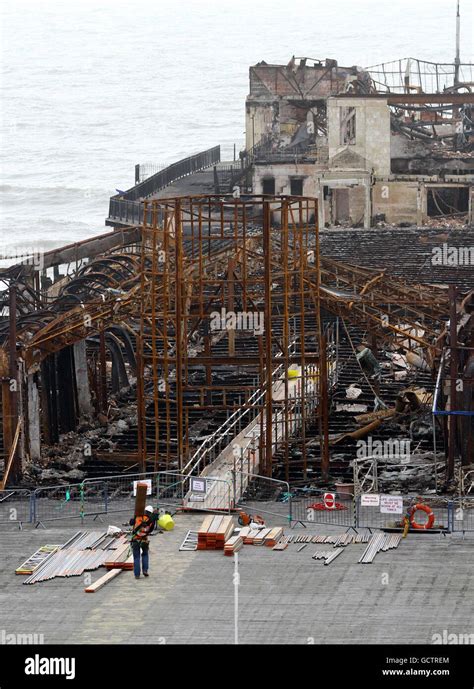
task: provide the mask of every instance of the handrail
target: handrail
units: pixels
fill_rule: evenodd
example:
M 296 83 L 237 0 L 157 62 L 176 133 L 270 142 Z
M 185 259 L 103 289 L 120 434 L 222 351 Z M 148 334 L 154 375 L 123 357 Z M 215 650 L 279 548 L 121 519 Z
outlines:
M 140 224 L 143 218 L 143 207 L 142 200 L 179 179 L 209 167 L 220 162 L 221 157 L 220 146 L 216 146 L 191 156 L 187 157 L 168 166 L 122 193 L 110 197 L 108 221 L 116 220 L 125 221 L 130 224 Z
M 182 470 L 182 473 L 188 477 L 192 475 L 203 459 L 212 449 L 216 447 L 225 435 L 227 435 L 232 427 L 248 414 L 248 413 L 266 393 L 260 386 L 251 396 L 247 402 L 252 404 L 243 410 L 239 409 L 232 413 L 220 427 L 201 443 L 188 462 Z M 272 378 L 282 370 L 283 362 L 272 372 Z M 297 340 L 296 338 L 289 344 L 289 352 L 293 348 Z M 275 356 L 279 357 L 283 356 L 282 352 L 278 352 Z M 205 446 L 212 442 L 208 447 Z

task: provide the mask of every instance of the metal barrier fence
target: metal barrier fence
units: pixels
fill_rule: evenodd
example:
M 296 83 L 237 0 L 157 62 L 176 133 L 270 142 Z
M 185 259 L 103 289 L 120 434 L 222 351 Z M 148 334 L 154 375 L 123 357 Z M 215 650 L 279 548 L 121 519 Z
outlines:
M 39 524 L 48 521 L 53 521 L 71 518 L 79 518 L 83 515 L 82 484 L 71 484 L 38 488 L 33 493 L 33 500 L 32 523 Z M 101 502 L 98 512 L 102 513 L 106 512 Z
M 0 491 L 0 524 L 17 524 L 21 527 L 22 523 L 32 523 L 32 513 L 34 502 L 31 491 L 26 489 L 17 489 L 13 488 Z
M 417 504 L 421 503 L 431 509 L 434 515 L 434 521 L 433 528 L 452 530 L 452 501 L 445 498 L 434 495 L 428 496 L 406 496 L 397 496 L 402 499 L 402 512 L 382 512 L 381 504 L 375 504 L 371 505 L 363 504 L 363 499 L 360 495 L 356 502 L 357 510 L 356 518 L 358 527 L 376 528 L 395 528 L 403 526 L 405 516 L 410 509 Z M 423 523 L 423 517 L 417 515 L 416 519 L 419 523 Z M 371 494 L 375 498 L 377 494 Z M 391 498 L 395 496 L 387 496 Z
M 340 492 L 332 492 L 316 489 L 306 492 L 291 492 L 288 483 L 240 470 L 230 470 L 225 478 L 191 476 L 174 471 L 153 472 L 85 480 L 80 484 L 74 484 L 39 488 L 33 491 L 14 488 L 0 491 L 0 525 L 16 524 L 21 528 L 23 524 L 40 524 L 44 522 L 91 517 L 126 512 L 132 515 L 134 506 L 134 481 L 150 480 L 149 502 L 155 506 L 177 510 L 182 508 L 197 511 L 226 512 L 239 508 L 251 512 L 267 514 L 288 520 L 289 524 L 323 524 L 349 528 L 396 528 L 402 526 L 406 513 L 418 502 L 432 509 L 434 516 L 433 527 L 456 533 L 474 532 L 474 497 L 456 497 L 452 499 L 436 496 L 386 496 L 403 500 L 397 513 L 382 511 L 379 495 L 371 493 L 373 504 L 367 504 L 367 499 Z M 416 521 L 422 523 L 424 519 L 421 512 Z
M 212 476 L 197 477 L 183 476 L 183 489 L 185 494 L 183 500 L 183 508 L 190 510 L 207 511 L 229 513 L 234 507 L 231 482 L 225 479 Z M 205 481 L 205 492 L 196 491 L 196 479 L 201 482 Z
M 323 524 L 349 528 L 358 526 L 357 522 L 356 503 L 353 495 L 341 492 L 325 491 L 318 489 L 314 489 L 305 494 L 300 496 L 294 494 L 291 500 L 291 522 L 298 523 Z
M 100 479 L 85 479 L 82 484 L 83 490 L 83 507 L 84 517 L 93 514 L 107 514 L 123 512 L 129 512 L 132 517 L 135 502 L 134 487 L 137 481 L 149 481 L 149 491 L 147 501 L 155 505 L 157 496 L 157 483 L 156 478 L 160 472 L 143 472 L 132 474 L 122 474 L 117 476 Z M 103 512 L 99 511 L 102 505 Z
M 157 494 L 156 482 L 154 478 L 158 472 L 151 473 L 123 474 L 118 476 L 95 479 L 85 479 L 82 483 L 38 488 L 34 491 L 32 497 L 32 523 L 39 524 L 46 522 L 73 518 L 98 517 L 102 515 L 121 512 L 133 512 L 134 502 L 134 481 L 150 480 L 150 502 L 155 502 Z
M 452 532 L 474 532 L 474 496 L 466 497 L 455 498 L 452 504 L 453 508 L 452 513 Z
M 241 469 L 229 472 L 229 479 L 232 484 L 233 502 L 236 507 L 274 516 L 285 519 L 291 524 L 292 518 L 292 499 L 288 482 L 246 472 Z
M 212 476 L 198 477 L 176 471 L 159 472 L 157 479 L 157 501 L 159 506 L 175 508 L 181 508 L 200 511 L 229 512 L 233 507 L 232 489 L 230 481 Z
M 115 220 L 129 224 L 143 224 L 143 205 L 142 200 L 159 190 L 164 188 L 175 181 L 193 173 L 204 169 L 220 162 L 220 145 L 181 160 L 170 165 L 128 190 L 123 194 L 118 194 L 110 198 L 109 205 L 109 221 Z M 149 219 L 151 223 L 151 213 Z

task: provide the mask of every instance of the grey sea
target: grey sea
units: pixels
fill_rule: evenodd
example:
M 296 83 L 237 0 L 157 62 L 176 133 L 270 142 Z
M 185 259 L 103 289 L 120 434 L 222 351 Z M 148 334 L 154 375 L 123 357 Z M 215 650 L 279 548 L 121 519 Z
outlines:
M 292 55 L 336 59 L 341 64 L 367 66 L 412 55 L 427 60 L 453 62 L 455 39 L 455 0 L 428 0 L 387 2 L 380 0 L 342 0 L 322 1 L 176 0 L 172 3 L 83 0 L 73 3 L 51 0 L 18 0 L 1 4 L 1 202 L 0 251 L 14 251 L 17 246 L 34 246 L 44 250 L 103 232 L 109 195 L 132 186 L 135 163 L 165 164 L 221 143 L 223 158 L 231 159 L 235 143 L 238 150 L 243 147 L 248 68 L 259 61 L 286 63 Z M 472 2 L 462 0 L 462 61 L 472 61 Z

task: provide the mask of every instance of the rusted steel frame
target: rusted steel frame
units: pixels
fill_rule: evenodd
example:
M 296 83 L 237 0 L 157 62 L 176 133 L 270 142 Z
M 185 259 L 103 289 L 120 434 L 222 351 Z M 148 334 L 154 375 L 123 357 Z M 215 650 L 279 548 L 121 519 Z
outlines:
M 116 303 L 115 299 L 111 299 L 106 302 L 88 302 L 86 310 L 78 306 L 60 315 L 51 321 L 32 337 L 24 346 L 24 348 L 38 347 L 54 339 L 59 338 L 64 335 L 68 335 L 84 326 L 84 320 L 86 315 L 92 323 L 95 321 L 106 321 L 109 317 L 111 322 L 115 322 L 120 319 L 114 318 L 114 307 Z M 139 299 L 139 286 L 135 286 L 126 296 L 121 298 L 121 307 L 126 314 L 128 308 L 132 313 Z M 91 327 L 87 329 L 87 335 L 94 331 Z M 54 331 L 55 326 L 59 328 L 59 331 Z M 100 324 L 96 330 L 100 331 Z M 69 325 L 65 326 L 69 321 Z
M 202 215 L 202 205 L 199 203 L 198 210 L 198 268 L 199 290 L 198 292 L 199 296 L 200 316 L 204 319 L 203 305 L 204 301 L 203 290 L 203 267 L 202 244 L 202 230 L 203 226 Z
M 271 364 L 272 356 L 272 297 L 271 293 L 272 285 L 271 258 L 272 253 L 271 234 L 270 203 L 264 200 L 263 205 L 263 250 L 265 283 L 264 306 L 265 362 L 266 393 L 265 398 L 265 417 L 266 421 L 265 430 L 265 464 L 264 475 L 271 476 L 272 468 L 272 439 L 273 431 L 272 427 L 273 407 L 273 391 L 272 368 Z
M 159 459 L 159 425 L 158 382 L 156 360 L 156 342 L 157 324 L 155 318 L 151 329 L 152 347 L 152 377 L 153 391 L 154 417 L 154 435 L 155 439 L 154 458 L 154 471 L 157 470 Z M 157 224 L 157 208 L 154 203 L 152 206 L 152 232 L 153 232 L 151 269 L 152 275 L 151 304 L 151 311 L 154 316 L 156 310 L 156 300 L 157 296 L 156 283 L 158 275 L 158 243 L 156 234 Z
M 146 460 L 146 429 L 145 406 L 144 383 L 143 356 L 142 358 L 143 346 L 141 336 L 137 334 L 136 341 L 137 380 L 136 390 L 137 398 L 137 433 L 138 459 L 140 471 L 145 470 Z
M 184 460 L 183 451 L 183 356 L 186 351 L 186 343 L 183 342 L 186 329 L 186 314 L 185 309 L 183 315 L 183 274 L 184 262 L 182 242 L 182 228 L 181 201 L 177 198 L 175 208 L 175 240 L 176 262 L 175 293 L 176 323 L 176 392 L 177 418 L 177 436 L 178 468 L 181 469 Z
M 282 340 L 283 354 L 285 362 L 284 371 L 284 383 L 285 387 L 284 400 L 284 452 L 285 474 L 285 480 L 289 482 L 289 402 L 288 398 L 289 392 L 288 378 L 290 337 L 289 330 L 289 303 L 288 298 L 290 285 L 288 268 L 289 266 L 289 248 L 288 244 L 289 240 L 288 215 L 288 201 L 285 200 L 282 204 L 282 227 L 281 258 L 283 269 L 284 282 L 283 305 L 283 331 Z
M 147 226 L 147 203 L 145 200 L 144 207 L 142 234 L 141 257 L 140 286 L 141 295 L 140 306 L 140 331 L 136 338 L 137 346 L 137 384 L 136 388 L 137 394 L 138 449 L 138 459 L 140 467 L 140 471 L 144 471 L 146 465 L 147 449 L 146 426 L 146 407 L 144 389 L 144 364 L 143 360 L 144 350 L 143 334 L 145 327 L 145 298 L 146 290 L 148 286 L 145 281 L 145 259 L 147 252 L 147 245 L 149 241 Z
M 9 451 L 8 458 L 9 459 L 5 458 L 5 463 L 3 475 L 2 479 L 0 482 L 0 491 L 4 490 L 8 482 L 9 475 L 13 465 L 15 458 L 19 440 L 20 436 L 20 432 L 22 427 L 22 418 L 20 417 L 17 422 L 16 428 L 12 444 Z
M 160 370 L 164 373 L 165 401 L 166 456 L 166 468 L 169 468 L 171 461 L 170 446 L 171 448 L 171 418 L 170 397 L 171 391 L 170 386 L 169 353 L 168 330 L 170 315 L 169 316 L 172 284 L 170 277 L 172 264 L 175 268 L 176 260 L 175 250 L 176 238 L 176 207 L 171 207 L 166 210 L 164 217 L 164 242 L 166 262 L 166 267 L 163 273 L 162 309 L 163 313 L 163 365 Z M 159 317 L 154 313 L 152 319 L 152 327 L 155 328 Z M 176 334 L 176 323 L 174 323 L 174 334 Z M 159 360 L 155 354 L 155 362 Z M 153 290 L 157 286 L 153 283 Z
M 193 200 L 194 199 L 190 198 L 189 203 L 190 207 L 189 208 L 189 212 L 190 218 L 189 218 L 191 226 L 190 231 L 191 229 L 191 261 L 194 262 L 195 258 L 195 238 L 194 225 L 195 221 L 193 207 Z
M 329 404 L 328 389 L 327 346 L 326 336 L 322 334 L 320 341 L 321 357 L 319 378 L 320 382 L 321 397 L 320 401 L 322 434 L 322 442 L 320 449 L 322 476 L 325 481 L 329 476 L 329 429 L 328 408 Z
M 107 412 L 107 376 L 106 347 L 105 332 L 103 327 L 102 327 L 99 334 L 99 351 L 100 373 L 100 404 L 101 410 L 105 415 Z
M 304 294 L 304 275 L 307 259 L 304 253 L 303 238 L 303 201 L 298 201 L 298 223 L 295 222 L 292 205 L 290 208 L 290 215 L 294 227 L 295 245 L 295 262 L 298 267 L 298 275 L 296 276 L 299 294 L 300 322 L 300 331 L 299 335 L 300 345 L 301 369 L 299 402 L 301 418 L 301 433 L 303 469 L 303 478 L 306 479 L 307 475 L 307 460 L 305 436 L 306 412 L 305 406 L 306 402 L 306 396 L 305 392 L 306 380 L 305 368 L 306 364 L 305 353 L 306 344 L 305 319 L 306 312 Z
M 235 277 L 234 273 L 235 269 L 235 259 L 229 257 L 227 274 L 228 292 L 227 301 L 229 310 L 235 313 L 235 288 L 234 281 Z M 235 356 L 235 330 L 228 330 L 228 352 L 229 356 Z
M 322 300 L 326 308 L 336 315 L 341 315 L 355 323 L 365 322 L 370 329 L 371 324 L 375 324 L 380 327 L 377 331 L 378 336 L 386 340 L 392 341 L 394 336 L 401 336 L 405 339 L 413 340 L 423 347 L 435 351 L 441 351 L 441 348 L 436 343 L 432 343 L 412 334 L 408 336 L 407 332 L 385 321 L 374 313 L 372 313 L 364 308 L 357 306 L 351 309 L 345 309 L 343 302 L 333 299 Z
M 5 452 L 4 462 L 6 462 L 13 442 L 13 426 L 12 422 L 11 401 L 9 365 L 9 359 L 6 351 L 0 348 L 0 374 L 2 398 L 2 423 L 4 454 Z
M 247 254 L 247 204 L 242 202 L 241 204 L 242 212 L 242 242 L 240 250 L 241 257 L 240 262 L 242 273 L 242 301 L 244 310 L 248 310 L 248 298 L 247 293 L 248 277 Z M 236 205 L 239 203 L 236 199 Z
M 458 368 L 458 346 L 457 323 L 457 303 L 456 305 L 457 290 L 454 285 L 449 285 L 450 309 L 450 320 L 449 324 L 450 342 L 450 410 L 455 411 L 458 409 L 457 404 L 457 381 L 459 373 Z M 457 441 L 457 418 L 455 414 L 450 414 L 448 418 L 448 451 L 447 474 L 447 481 L 454 479 L 455 460 Z
M 9 329 L 8 340 L 8 363 L 5 361 L 3 366 L 2 379 L 8 369 L 8 378 L 2 385 L 3 419 L 3 439 L 5 455 L 5 463 L 11 455 L 11 464 L 12 474 L 15 480 L 19 478 L 20 470 L 17 460 L 17 445 L 14 441 L 15 432 L 18 422 L 18 377 L 17 354 L 17 331 L 16 327 L 17 309 L 16 288 L 14 283 L 10 280 L 9 289 L 9 318 L 8 325 Z

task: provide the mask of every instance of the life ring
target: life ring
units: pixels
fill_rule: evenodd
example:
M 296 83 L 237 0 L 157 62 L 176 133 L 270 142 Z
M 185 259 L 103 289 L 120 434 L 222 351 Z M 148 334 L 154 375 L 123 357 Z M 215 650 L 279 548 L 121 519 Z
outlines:
M 434 523 L 435 517 L 434 513 L 430 507 L 421 503 L 415 504 L 415 506 L 411 508 L 410 515 L 410 523 L 413 528 L 422 530 L 427 529 L 431 529 Z M 429 516 L 426 522 L 422 524 L 417 523 L 414 518 L 415 513 L 420 510 L 424 512 Z

